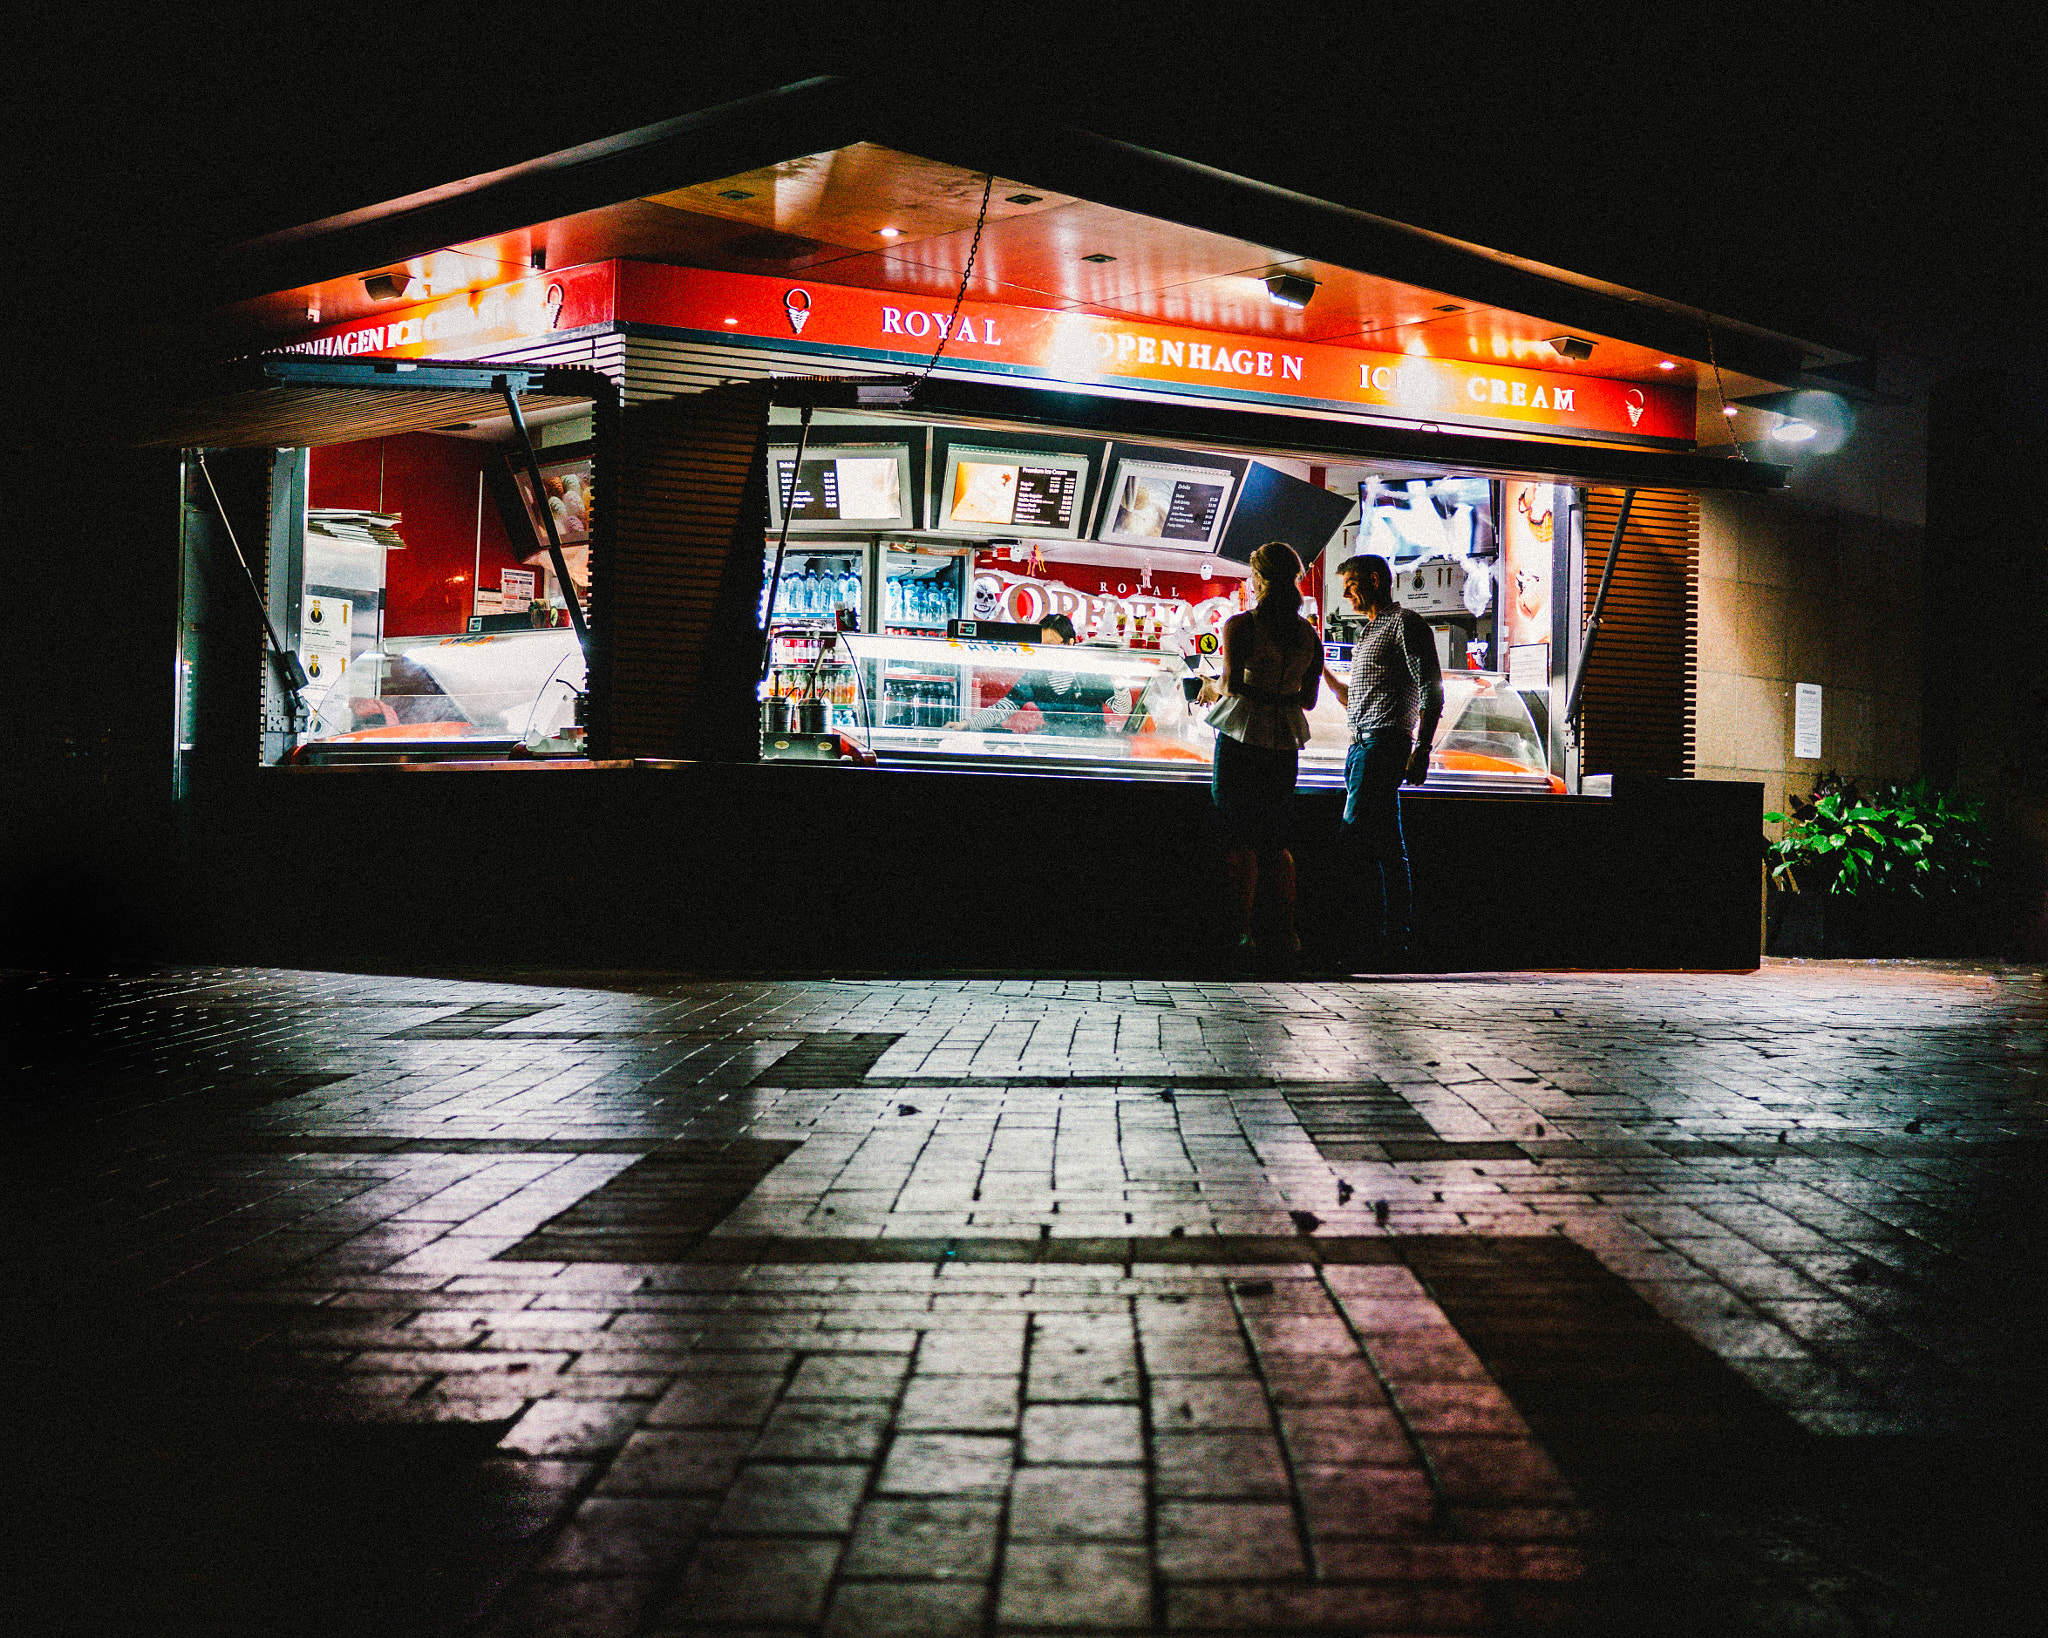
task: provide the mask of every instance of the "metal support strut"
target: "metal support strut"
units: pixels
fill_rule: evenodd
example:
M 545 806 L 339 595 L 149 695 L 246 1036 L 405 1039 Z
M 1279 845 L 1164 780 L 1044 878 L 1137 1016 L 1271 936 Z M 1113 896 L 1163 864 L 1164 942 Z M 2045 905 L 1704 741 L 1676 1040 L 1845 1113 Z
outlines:
M 1566 729 L 1576 744 L 1578 733 L 1578 716 L 1587 669 L 1600 626 L 1603 607 L 1617 563 L 1623 537 L 1636 491 L 1631 487 L 1625 491 L 1594 602 L 1582 634 L 1578 660 L 1568 694 L 1565 712 Z
M 311 681 L 298 654 L 284 648 L 277 635 L 262 592 L 235 535 L 228 513 L 207 468 L 204 450 L 195 451 L 197 464 L 211 494 L 225 531 L 263 625 L 274 670 L 281 688 L 292 701 L 295 716 L 301 704 L 301 695 Z
M 587 665 L 589 653 L 589 636 L 583 610 L 568 572 L 552 510 L 549 506 L 537 457 L 514 389 L 508 377 L 498 376 L 492 382 L 507 404 L 533 490 L 535 507 L 545 527 L 550 561 L 557 582 L 562 588 L 570 620 Z
M 768 586 L 766 612 L 763 619 L 760 679 L 765 680 L 771 667 L 773 651 L 772 632 L 773 615 L 790 527 L 794 493 L 801 480 L 801 465 L 813 416 L 813 407 L 807 402 L 800 407 L 800 426 L 789 492 L 780 496 L 784 516 Z M 771 484 L 777 480 L 771 469 L 769 480 Z

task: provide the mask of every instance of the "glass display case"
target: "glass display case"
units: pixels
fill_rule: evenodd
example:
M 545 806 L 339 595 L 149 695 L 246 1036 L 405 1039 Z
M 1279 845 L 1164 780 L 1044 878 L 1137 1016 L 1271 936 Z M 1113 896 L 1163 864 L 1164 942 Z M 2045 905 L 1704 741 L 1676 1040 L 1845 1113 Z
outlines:
M 513 754 L 581 755 L 584 747 L 578 709 L 585 687 L 584 657 L 572 629 L 541 629 L 391 641 L 391 651 L 374 650 L 358 655 L 324 697 L 292 759 L 302 763 Z
M 854 675 L 859 720 L 850 733 L 883 761 L 904 764 L 1000 765 L 1115 772 L 1128 777 L 1207 777 L 1212 736 L 1191 700 L 1200 682 L 1192 661 L 1174 652 L 895 636 L 842 635 L 840 641 Z
M 817 691 L 832 702 L 832 726 L 888 763 L 1112 773 L 1120 777 L 1207 779 L 1212 764 L 1214 736 L 1197 695 L 1219 667 L 1216 659 L 1173 651 L 842 634 L 825 670 L 835 681 Z M 1526 704 L 1500 674 L 1465 671 L 1445 674 L 1445 710 L 1435 737 L 1429 784 L 1439 789 L 1561 791 L 1547 767 L 1542 739 Z M 1350 738 L 1343 708 L 1327 688 L 1310 714 L 1311 739 L 1300 757 L 1302 785 L 1341 786 Z

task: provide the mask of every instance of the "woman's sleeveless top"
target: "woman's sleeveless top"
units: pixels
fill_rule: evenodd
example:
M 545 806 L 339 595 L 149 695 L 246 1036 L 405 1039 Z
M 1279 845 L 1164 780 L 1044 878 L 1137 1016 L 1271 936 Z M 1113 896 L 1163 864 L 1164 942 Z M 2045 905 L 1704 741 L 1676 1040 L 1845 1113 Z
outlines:
M 1311 734 L 1305 712 L 1292 702 L 1322 661 L 1322 649 L 1313 629 L 1297 617 L 1267 629 L 1255 618 L 1251 621 L 1252 649 L 1243 670 L 1244 685 L 1257 694 L 1228 694 L 1207 716 L 1211 727 L 1251 747 L 1291 751 L 1307 743 Z

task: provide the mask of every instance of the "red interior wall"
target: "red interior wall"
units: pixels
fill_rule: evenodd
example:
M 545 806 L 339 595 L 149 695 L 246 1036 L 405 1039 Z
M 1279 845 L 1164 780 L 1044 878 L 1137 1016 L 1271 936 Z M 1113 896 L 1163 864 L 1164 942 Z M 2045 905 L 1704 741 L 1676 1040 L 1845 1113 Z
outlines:
M 313 449 L 310 454 L 309 505 L 400 513 L 398 528 L 408 549 L 387 554 L 386 636 L 410 636 L 462 632 L 472 610 L 472 575 L 477 572 L 479 503 L 481 497 L 481 579 L 485 589 L 497 589 L 500 569 L 523 567 L 512 551 L 498 511 L 487 492 L 480 495 L 478 478 L 485 465 L 501 458 L 498 448 L 475 440 L 413 433 Z

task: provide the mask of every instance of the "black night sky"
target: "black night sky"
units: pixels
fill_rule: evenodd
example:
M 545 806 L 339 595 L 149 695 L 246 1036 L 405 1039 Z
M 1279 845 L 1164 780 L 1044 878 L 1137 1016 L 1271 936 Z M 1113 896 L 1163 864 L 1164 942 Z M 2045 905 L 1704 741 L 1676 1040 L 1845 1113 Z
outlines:
M 1185 6 L 421 8 L 304 13 L 232 2 L 138 22 L 89 5 L 46 34 L 21 71 L 30 95 L 31 213 L 43 245 L 73 247 L 79 322 L 103 335 L 204 268 L 208 249 L 822 72 L 908 74 L 1253 177 L 1816 339 L 1924 349 L 2018 311 L 2031 270 L 2018 254 L 2043 157 L 2015 77 L 2043 30 L 2022 8 L 1946 7 L 1897 25 L 1833 8 L 1688 7 L 1666 24 L 1531 21 L 1525 9 L 1246 6 L 1200 20 Z

